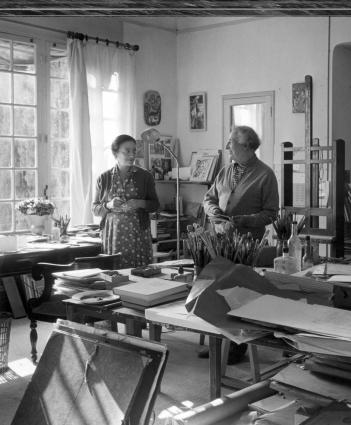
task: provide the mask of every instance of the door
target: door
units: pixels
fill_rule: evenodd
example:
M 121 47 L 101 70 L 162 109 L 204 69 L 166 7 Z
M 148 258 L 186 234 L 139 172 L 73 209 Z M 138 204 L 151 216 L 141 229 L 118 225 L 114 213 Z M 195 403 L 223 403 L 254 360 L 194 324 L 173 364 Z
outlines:
M 266 92 L 261 92 L 240 94 L 226 95 L 223 96 L 223 142 L 222 146 L 223 152 L 223 163 L 228 165 L 229 157 L 226 148 L 230 133 L 233 127 L 240 125 L 244 125 L 252 127 L 257 133 L 260 138 L 262 143 L 260 147 L 256 152 L 257 156 L 273 169 L 274 151 L 274 91 L 268 91 Z

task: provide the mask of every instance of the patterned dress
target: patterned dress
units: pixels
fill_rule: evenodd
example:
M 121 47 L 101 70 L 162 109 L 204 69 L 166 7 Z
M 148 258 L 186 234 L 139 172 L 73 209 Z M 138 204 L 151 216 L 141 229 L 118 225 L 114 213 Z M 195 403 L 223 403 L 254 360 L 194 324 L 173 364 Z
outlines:
M 146 265 L 152 262 L 152 241 L 150 229 L 150 221 L 143 225 L 137 210 L 129 211 L 125 211 L 122 207 L 118 211 L 110 212 L 107 214 L 102 236 L 104 253 L 109 254 L 113 254 L 121 252 L 121 268 L 136 267 Z M 135 185 L 133 176 L 134 172 L 133 167 L 128 171 L 126 178 L 122 178 L 118 168 L 119 167 L 115 167 L 113 172 L 112 183 L 109 194 L 109 200 L 118 197 L 125 201 L 132 199 L 142 199 L 138 191 L 138 187 Z

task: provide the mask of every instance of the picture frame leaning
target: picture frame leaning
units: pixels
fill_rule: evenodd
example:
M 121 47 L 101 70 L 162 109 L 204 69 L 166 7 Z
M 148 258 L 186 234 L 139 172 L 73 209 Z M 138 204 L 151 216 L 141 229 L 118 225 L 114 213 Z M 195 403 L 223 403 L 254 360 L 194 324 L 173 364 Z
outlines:
M 207 105 L 206 92 L 197 92 L 189 94 L 189 122 L 191 131 L 207 131 Z

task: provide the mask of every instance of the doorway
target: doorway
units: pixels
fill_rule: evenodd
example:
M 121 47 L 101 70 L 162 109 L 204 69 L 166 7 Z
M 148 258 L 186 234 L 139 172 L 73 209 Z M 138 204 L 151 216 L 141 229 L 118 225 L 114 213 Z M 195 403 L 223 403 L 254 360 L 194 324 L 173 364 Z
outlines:
M 223 164 L 226 165 L 229 163 L 229 157 L 226 151 L 226 146 L 231 131 L 234 126 L 243 125 L 252 127 L 256 132 L 260 138 L 262 143 L 260 147 L 256 152 L 257 156 L 273 169 L 274 153 L 274 91 L 266 91 L 264 92 L 259 92 L 240 94 L 223 95 L 223 140 L 222 144 L 223 154 Z

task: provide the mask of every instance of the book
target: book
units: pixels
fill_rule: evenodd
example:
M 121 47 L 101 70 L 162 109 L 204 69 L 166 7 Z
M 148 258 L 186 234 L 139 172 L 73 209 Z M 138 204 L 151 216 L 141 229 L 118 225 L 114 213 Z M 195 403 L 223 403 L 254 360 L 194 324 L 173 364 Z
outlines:
M 169 302 L 175 301 L 186 298 L 188 294 L 188 291 L 183 291 L 185 292 L 182 292 L 166 296 L 156 300 L 148 302 L 143 303 L 145 304 L 137 303 L 125 300 L 122 300 L 122 306 L 139 310 L 143 311 L 147 308 L 157 306 L 161 304 L 171 303 Z
M 157 303 L 169 301 L 168 300 L 164 301 L 165 297 L 176 294 L 187 292 L 187 285 L 185 282 L 171 281 L 159 278 L 151 278 L 148 280 L 144 280 L 141 282 L 137 282 L 124 285 L 120 287 L 113 288 L 113 292 L 121 297 L 121 300 L 145 306 L 155 305 Z

